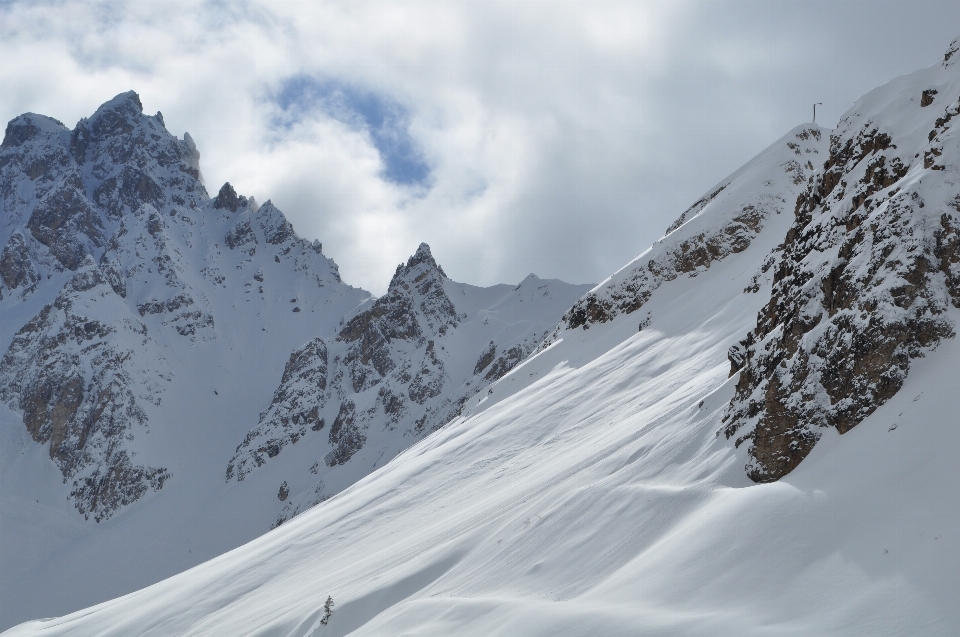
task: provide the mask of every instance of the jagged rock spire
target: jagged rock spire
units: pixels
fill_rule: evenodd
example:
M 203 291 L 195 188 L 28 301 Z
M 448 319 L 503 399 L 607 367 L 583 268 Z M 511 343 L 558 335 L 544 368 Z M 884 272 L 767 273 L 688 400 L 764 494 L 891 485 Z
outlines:
M 441 266 L 437 263 L 432 254 L 430 247 L 427 243 L 423 242 L 418 247 L 417 251 L 408 259 L 406 264 L 399 264 L 390 285 L 390 289 L 394 288 L 400 279 L 406 278 L 409 274 L 422 265 L 428 270 L 433 270 L 439 273 L 442 278 L 448 278 Z
M 214 201 L 214 207 L 217 209 L 226 209 L 235 212 L 240 208 L 246 205 L 247 198 L 238 194 L 234 188 L 229 182 L 225 182 Z

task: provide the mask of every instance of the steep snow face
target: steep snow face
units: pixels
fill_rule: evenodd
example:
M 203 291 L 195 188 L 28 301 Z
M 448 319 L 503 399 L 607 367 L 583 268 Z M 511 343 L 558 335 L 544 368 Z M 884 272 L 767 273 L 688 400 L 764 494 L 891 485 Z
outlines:
M 830 156 L 797 201 L 795 221 L 788 232 L 775 273 L 773 292 L 757 319 L 756 326 L 730 353 L 734 371 L 741 370 L 735 396 L 727 416 L 725 435 L 749 446 L 749 477 L 758 481 L 775 481 L 795 468 L 830 427 L 845 434 L 901 390 L 913 361 L 955 334 L 955 322 L 947 309 L 960 306 L 960 191 L 956 179 L 960 168 L 960 135 L 954 123 L 960 108 L 960 65 L 949 51 L 940 65 L 895 80 L 867 94 L 844 116 L 830 140 Z
M 755 200 L 753 188 L 784 175 L 782 141 L 728 182 L 721 193 L 639 260 L 590 293 L 605 313 L 574 328 L 565 322 L 549 343 L 464 404 L 460 416 L 353 486 L 253 542 L 142 591 L 63 618 L 27 623 L 10 631 L 10 636 L 55 635 L 416 635 L 954 635 L 959 622 L 960 496 L 954 450 L 960 442 L 960 429 L 952 425 L 957 408 L 958 340 L 950 339 L 913 362 L 898 391 L 843 435 L 828 427 L 804 462 L 776 483 L 754 484 L 743 471 L 749 453 L 720 434 L 739 381 L 726 356 L 780 288 L 774 277 L 791 257 L 792 204 L 769 212 L 742 250 L 731 249 L 695 270 L 664 279 L 644 295 L 640 316 L 613 294 L 628 289 L 618 283 L 647 277 L 652 254 L 680 254 L 690 237 L 717 237 Z M 291 377 L 315 378 L 325 373 L 316 343 L 313 367 L 291 358 Z M 960 310 L 946 302 L 938 319 L 957 320 Z M 495 354 L 484 349 L 475 367 L 491 366 Z M 807 185 L 787 180 L 794 198 Z M 327 343 L 327 370 L 332 363 L 332 343 Z M 272 469 L 272 460 L 246 478 Z M 390 372 L 368 391 L 390 382 Z
M 530 276 L 518 285 L 480 288 L 451 281 L 435 261 L 428 246 L 422 243 L 417 252 L 397 268 L 386 295 L 345 323 L 333 339 L 315 339 L 291 355 L 269 408 L 260 415 L 260 423 L 245 437 L 227 466 L 226 479 L 241 481 L 269 461 L 281 465 L 284 504 L 275 525 L 333 495 L 458 415 L 465 402 L 520 362 L 542 341 L 563 311 L 591 287 Z M 284 449 L 304 439 L 294 454 Z

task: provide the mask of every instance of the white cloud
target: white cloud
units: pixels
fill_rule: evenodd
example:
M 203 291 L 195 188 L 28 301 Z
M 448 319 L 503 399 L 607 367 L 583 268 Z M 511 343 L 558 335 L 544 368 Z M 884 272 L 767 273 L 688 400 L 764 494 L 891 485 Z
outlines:
M 809 118 L 809 103 L 823 101 L 823 122 L 834 121 L 861 93 L 897 74 L 935 62 L 960 22 L 960 8 L 952 2 L 765 3 L 761 2 L 203 2 L 199 0 L 142 0 L 131 2 L 0 3 L 0 115 L 8 120 L 23 111 L 45 112 L 70 126 L 115 94 L 133 88 L 149 111 L 161 110 L 171 131 L 195 136 L 210 191 L 229 179 L 242 193 L 276 202 L 303 236 L 320 239 L 348 282 L 382 293 L 395 267 L 425 239 L 450 275 L 475 284 L 518 281 L 529 272 L 580 282 L 599 280 L 644 249 L 690 201 L 793 126 Z M 320 109 L 307 110 L 289 126 L 276 127 L 278 88 L 294 76 L 356 88 L 400 106 L 412 145 L 430 168 L 429 187 L 391 182 L 375 131 Z

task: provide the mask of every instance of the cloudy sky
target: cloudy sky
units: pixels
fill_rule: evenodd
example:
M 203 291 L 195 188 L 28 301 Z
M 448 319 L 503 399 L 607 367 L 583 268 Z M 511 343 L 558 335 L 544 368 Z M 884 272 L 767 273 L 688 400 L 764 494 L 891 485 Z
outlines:
M 530 272 L 575 282 L 599 282 L 662 235 L 663 229 L 703 192 L 796 125 L 810 121 L 812 102 L 823 102 L 817 121 L 831 127 L 860 94 L 896 76 L 934 63 L 960 31 L 960 3 L 954 1 L 871 1 L 549 2 L 386 2 L 140 0 L 88 2 L 0 0 L 0 116 L 6 121 L 27 110 L 53 116 L 71 127 L 115 94 L 134 88 L 148 112 L 162 111 L 168 128 L 179 137 L 188 130 L 200 147 L 203 174 L 212 195 L 225 180 L 262 202 L 270 198 L 287 213 L 301 236 L 320 239 L 348 282 L 382 294 L 396 265 L 426 240 L 450 277 L 479 285 L 519 281 Z

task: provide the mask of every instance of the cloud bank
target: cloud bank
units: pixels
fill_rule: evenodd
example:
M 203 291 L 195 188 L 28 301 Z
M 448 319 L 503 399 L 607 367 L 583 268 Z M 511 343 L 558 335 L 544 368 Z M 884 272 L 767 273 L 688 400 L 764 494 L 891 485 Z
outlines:
M 133 2 L 0 2 L 0 115 L 6 121 L 27 110 L 52 115 L 70 126 L 115 94 L 134 88 L 149 112 L 161 110 L 170 131 L 195 137 L 209 191 L 229 180 L 241 193 L 278 204 L 302 236 L 320 239 L 348 282 L 382 294 L 396 265 L 426 241 L 452 278 L 482 285 L 518 281 L 530 272 L 575 282 L 600 281 L 659 237 L 666 226 L 702 193 L 792 127 L 810 120 L 812 102 L 823 102 L 817 120 L 831 126 L 859 95 L 899 74 L 934 63 L 960 28 L 960 5 L 954 2 L 391 2 L 141 1 Z

